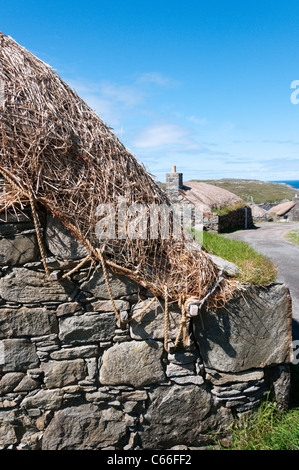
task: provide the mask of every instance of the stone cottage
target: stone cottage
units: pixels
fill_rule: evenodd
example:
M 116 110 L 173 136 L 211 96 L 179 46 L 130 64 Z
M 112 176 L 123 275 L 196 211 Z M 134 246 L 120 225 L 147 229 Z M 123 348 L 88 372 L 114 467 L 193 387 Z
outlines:
M 274 221 L 279 221 L 277 220 L 288 222 L 295 222 L 299 221 L 299 199 L 297 195 L 291 200 L 293 201 L 287 201 L 277 205 L 273 207 L 267 212 L 270 214 Z
M 150 176 L 103 122 L 60 78 L 52 69 L 9 38 L 0 32 L 0 81 L 4 82 L 4 100 L 0 108 L 0 171 L 3 177 L 0 207 L 0 448 L 24 450 L 151 450 L 177 448 L 197 449 L 213 442 L 212 433 L 226 433 L 235 416 L 257 408 L 266 394 L 271 393 L 281 407 L 287 408 L 290 379 L 289 365 L 292 360 L 291 322 L 292 318 L 291 300 L 287 286 L 277 283 L 261 287 L 240 284 L 227 270 L 216 265 L 200 246 L 180 231 L 181 238 L 163 238 L 159 231 L 151 237 L 140 238 L 141 228 L 148 229 L 146 216 L 150 209 L 170 208 L 170 201 Z
M 179 203 L 185 205 L 190 205 L 195 208 L 202 216 L 202 222 L 204 230 L 215 232 L 223 232 L 235 229 L 245 229 L 253 227 L 253 220 L 250 206 L 244 202 L 241 198 L 226 190 L 210 184 L 195 181 L 183 182 L 183 174 L 176 171 L 176 167 L 172 166 L 172 172 L 166 174 L 166 193 L 173 204 Z M 223 214 L 216 212 L 227 207 Z

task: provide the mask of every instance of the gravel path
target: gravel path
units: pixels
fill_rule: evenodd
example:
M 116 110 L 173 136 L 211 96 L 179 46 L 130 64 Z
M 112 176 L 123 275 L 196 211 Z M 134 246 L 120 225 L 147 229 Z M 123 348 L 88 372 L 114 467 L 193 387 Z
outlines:
M 293 339 L 299 340 L 299 246 L 287 241 L 284 237 L 285 234 L 294 228 L 299 229 L 299 222 L 294 223 L 267 223 L 257 224 L 255 229 L 244 230 L 225 235 L 226 237 L 247 242 L 250 245 L 257 251 L 267 256 L 277 265 L 278 271 L 277 281 L 285 283 L 289 287 L 292 299 L 293 311 Z

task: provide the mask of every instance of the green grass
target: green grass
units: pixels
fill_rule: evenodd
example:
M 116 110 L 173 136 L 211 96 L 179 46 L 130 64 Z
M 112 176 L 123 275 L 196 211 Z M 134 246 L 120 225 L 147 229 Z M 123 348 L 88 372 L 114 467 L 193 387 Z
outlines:
M 299 450 L 299 405 L 298 401 L 299 393 L 299 372 L 298 365 L 291 364 L 291 387 L 290 406 L 288 411 L 281 411 L 277 403 L 269 398 L 262 403 L 257 412 L 245 415 L 241 418 L 235 420 L 229 432 L 230 441 L 230 445 L 224 447 L 219 442 L 220 450 L 228 449 L 229 450 Z
M 285 237 L 287 240 L 295 244 L 298 244 L 299 246 L 299 231 L 298 229 L 294 229 L 286 234 Z
M 220 207 L 220 209 L 213 209 L 212 212 L 217 214 L 218 215 L 223 216 L 221 215 L 226 215 L 231 212 L 244 207 L 244 203 L 242 202 L 238 203 Z
M 204 230 L 202 243 L 205 250 L 209 253 L 220 257 L 235 264 L 240 270 L 239 281 L 249 283 L 256 285 L 266 285 L 275 281 L 277 272 L 274 264 L 267 258 L 265 256 L 258 253 L 245 242 L 229 239 L 221 235 L 205 231 Z M 196 240 L 200 242 L 201 233 L 196 233 L 196 231 L 192 231 L 193 234 Z

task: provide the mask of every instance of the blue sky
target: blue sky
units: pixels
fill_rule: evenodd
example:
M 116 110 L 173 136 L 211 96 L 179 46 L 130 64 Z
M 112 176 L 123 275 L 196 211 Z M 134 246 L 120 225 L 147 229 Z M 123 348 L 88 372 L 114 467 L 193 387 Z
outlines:
M 196 0 L 106 1 L 15 1 L 5 2 L 1 0 L 1 30 L 55 69 L 59 74 L 99 115 L 113 130 L 135 157 L 160 181 L 165 181 L 165 174 L 174 165 L 184 173 L 184 179 L 239 178 L 270 180 L 299 179 L 299 105 L 291 102 L 291 83 L 299 78 L 299 3 L 294 1 L 242 0 Z

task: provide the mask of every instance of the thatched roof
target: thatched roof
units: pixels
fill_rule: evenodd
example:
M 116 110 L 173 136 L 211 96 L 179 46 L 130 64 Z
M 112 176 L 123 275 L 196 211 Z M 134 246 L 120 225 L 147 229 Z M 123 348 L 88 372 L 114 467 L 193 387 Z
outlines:
M 213 209 L 218 209 L 232 205 L 237 204 L 244 202 L 241 198 L 227 190 L 213 185 L 202 182 L 191 181 L 184 183 L 184 187 L 180 190 L 181 194 L 198 208 L 202 212 L 207 216 L 211 216 Z
M 276 206 L 272 207 L 269 211 L 269 213 L 276 214 L 277 216 L 281 216 L 285 214 L 295 206 L 295 203 L 292 201 L 287 201 L 289 202 L 282 203 Z
M 117 210 L 120 198 L 128 204 L 141 204 L 148 208 L 152 205 L 170 205 L 166 196 L 141 164 L 129 152 L 97 114 L 47 65 L 18 44 L 11 38 L 0 33 L 0 81 L 4 86 L 4 103 L 0 103 L 0 171 L 9 184 L 0 202 L 0 209 L 7 208 L 9 204 L 17 204 L 21 197 L 31 204 L 33 212 L 37 203 L 41 204 L 62 221 L 86 247 L 91 261 L 106 264 L 117 273 L 124 274 L 152 291 L 155 295 L 182 302 L 192 296 L 198 299 L 204 299 L 217 289 L 223 289 L 218 271 L 207 254 L 196 245 L 190 245 L 185 235 L 178 241 L 172 237 L 166 239 L 160 238 L 133 239 L 129 237 L 99 239 L 96 228 L 101 217 L 97 211 L 99 204 L 108 204 Z

